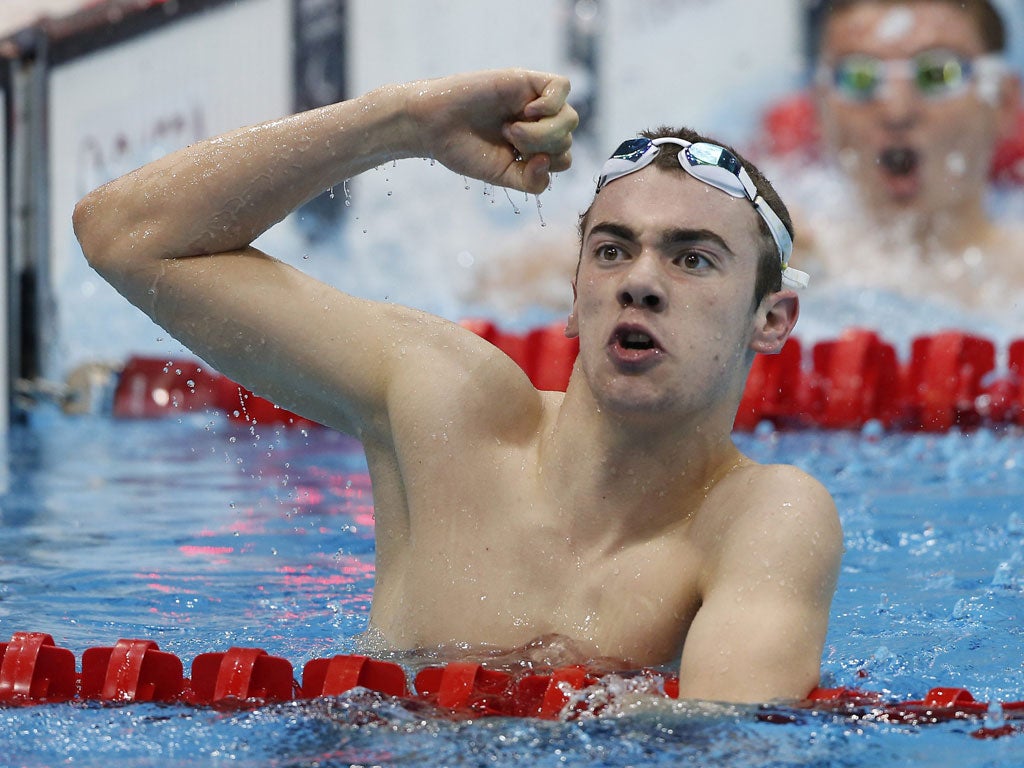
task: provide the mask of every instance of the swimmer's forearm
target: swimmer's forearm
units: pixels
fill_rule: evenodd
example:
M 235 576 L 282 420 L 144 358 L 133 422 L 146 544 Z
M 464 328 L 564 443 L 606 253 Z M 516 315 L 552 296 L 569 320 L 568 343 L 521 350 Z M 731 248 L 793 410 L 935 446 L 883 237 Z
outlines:
M 197 143 L 151 163 L 90 193 L 75 207 L 74 228 L 90 261 L 123 258 L 168 258 L 224 252 L 242 248 L 305 201 L 333 185 L 387 161 L 416 154 L 405 104 L 408 86 L 390 86 L 352 100 L 235 131 Z
M 100 267 L 239 250 L 317 193 L 386 161 L 413 156 L 434 158 L 458 174 L 509 187 L 539 193 L 548 186 L 550 174 L 570 167 L 572 134 L 579 119 L 567 101 L 569 80 L 552 74 L 514 69 L 471 73 L 380 88 L 360 98 L 237 131 L 193 145 L 147 165 L 90 193 L 75 207 L 74 229 L 91 264 Z

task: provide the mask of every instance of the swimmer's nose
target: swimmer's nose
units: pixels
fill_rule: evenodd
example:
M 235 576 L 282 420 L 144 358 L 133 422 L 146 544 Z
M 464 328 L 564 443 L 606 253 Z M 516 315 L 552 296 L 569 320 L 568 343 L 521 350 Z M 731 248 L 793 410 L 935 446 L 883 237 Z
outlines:
M 620 295 L 620 301 L 623 307 L 634 306 L 641 306 L 648 309 L 659 309 L 662 304 L 660 297 L 652 293 L 642 293 L 635 295 L 628 291 L 623 291 Z
M 917 120 L 922 104 L 922 98 L 916 89 L 914 83 L 906 78 L 892 78 L 884 87 L 877 100 L 877 105 L 883 120 L 889 128 L 899 128 L 909 126 Z
M 623 308 L 633 307 L 657 311 L 663 310 L 666 305 L 666 297 L 656 271 L 655 259 L 642 257 L 637 260 L 624 278 L 618 294 L 620 304 Z

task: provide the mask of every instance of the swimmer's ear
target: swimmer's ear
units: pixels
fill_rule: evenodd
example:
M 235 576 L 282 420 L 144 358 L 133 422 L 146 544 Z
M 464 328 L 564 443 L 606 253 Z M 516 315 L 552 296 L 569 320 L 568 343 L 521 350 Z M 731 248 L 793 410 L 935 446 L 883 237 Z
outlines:
M 576 315 L 577 292 L 575 279 L 571 282 L 573 293 L 573 300 L 572 309 L 567 319 L 564 335 L 568 338 L 577 338 L 579 335 L 578 323 Z
M 793 330 L 799 315 L 799 300 L 795 291 L 783 290 L 767 295 L 762 301 L 754 315 L 754 326 L 750 344 L 750 348 L 755 352 L 763 354 L 775 354 L 780 351 Z

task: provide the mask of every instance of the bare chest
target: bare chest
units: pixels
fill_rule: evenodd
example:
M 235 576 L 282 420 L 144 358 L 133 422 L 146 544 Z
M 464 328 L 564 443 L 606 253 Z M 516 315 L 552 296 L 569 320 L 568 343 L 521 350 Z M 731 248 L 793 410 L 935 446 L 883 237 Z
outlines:
M 556 635 L 570 638 L 586 658 L 607 657 L 644 665 L 678 660 L 689 625 L 699 606 L 703 562 L 699 552 L 686 538 L 678 535 L 616 546 L 603 546 L 599 532 L 585 546 L 567 536 L 559 521 L 563 511 L 531 491 L 531 482 L 515 482 L 492 475 L 489 483 L 479 486 L 472 496 L 438 494 L 436 510 L 448 504 L 443 513 L 415 516 L 401 547 L 402 553 L 378 577 L 374 621 L 385 634 L 404 647 L 430 647 L 452 643 L 508 649 L 528 644 L 539 636 Z

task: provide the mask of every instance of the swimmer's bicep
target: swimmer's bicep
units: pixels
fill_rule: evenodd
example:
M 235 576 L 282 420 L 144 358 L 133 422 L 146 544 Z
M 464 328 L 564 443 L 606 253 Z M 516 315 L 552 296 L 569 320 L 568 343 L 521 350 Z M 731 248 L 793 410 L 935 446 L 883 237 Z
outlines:
M 817 684 L 822 650 L 842 552 L 842 536 L 832 499 L 820 484 L 795 470 L 787 469 L 774 475 L 763 494 L 751 493 L 756 505 L 740 520 L 719 554 L 714 576 L 686 638 L 680 671 L 681 695 L 762 702 L 774 698 L 802 698 Z
M 706 601 L 695 618 L 688 633 L 680 665 L 680 697 L 731 702 L 763 702 L 779 699 L 802 699 L 818 684 L 820 660 L 827 623 L 827 608 L 805 602 L 799 596 L 794 599 L 783 599 L 777 594 L 766 597 L 729 600 L 723 597 Z

